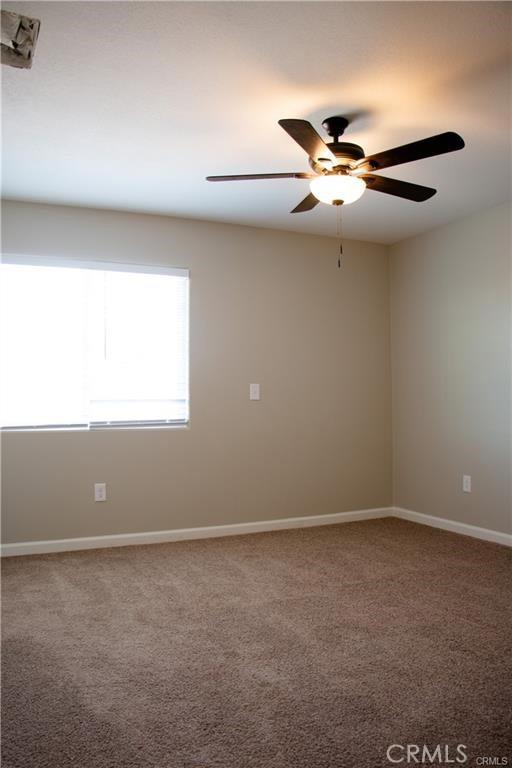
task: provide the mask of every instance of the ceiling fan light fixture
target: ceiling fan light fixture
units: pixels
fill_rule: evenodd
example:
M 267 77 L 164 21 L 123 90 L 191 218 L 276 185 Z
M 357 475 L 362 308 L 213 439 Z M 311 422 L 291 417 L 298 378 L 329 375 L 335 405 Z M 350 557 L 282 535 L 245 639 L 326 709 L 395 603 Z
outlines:
M 311 181 L 310 186 L 310 190 L 315 197 L 322 202 L 328 204 L 334 204 L 335 201 L 341 201 L 346 205 L 354 202 L 360 198 L 366 189 L 366 183 L 361 179 L 345 174 L 328 174 L 319 176 Z

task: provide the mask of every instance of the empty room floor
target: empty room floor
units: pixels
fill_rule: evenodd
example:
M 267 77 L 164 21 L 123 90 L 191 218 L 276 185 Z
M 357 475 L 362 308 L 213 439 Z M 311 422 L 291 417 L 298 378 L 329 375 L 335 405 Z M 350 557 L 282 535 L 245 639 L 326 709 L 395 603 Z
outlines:
M 512 599 L 511 551 L 504 547 L 391 518 L 379 520 L 209 540 L 6 559 L 3 564 L 4 627 L 3 634 L 3 768 L 293 768 L 374 768 L 391 765 L 385 754 L 390 744 L 465 745 L 471 766 L 478 756 L 508 756 L 512 682 L 510 628 Z

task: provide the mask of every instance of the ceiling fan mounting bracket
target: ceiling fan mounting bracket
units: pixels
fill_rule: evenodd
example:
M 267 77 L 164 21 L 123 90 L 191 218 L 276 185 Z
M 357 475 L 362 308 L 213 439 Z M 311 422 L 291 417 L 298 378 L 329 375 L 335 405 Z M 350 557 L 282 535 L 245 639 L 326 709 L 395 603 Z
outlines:
M 326 118 L 322 123 L 322 126 L 331 137 L 332 137 L 336 143 L 341 135 L 342 135 L 349 124 L 349 120 L 342 116 L 334 116 Z

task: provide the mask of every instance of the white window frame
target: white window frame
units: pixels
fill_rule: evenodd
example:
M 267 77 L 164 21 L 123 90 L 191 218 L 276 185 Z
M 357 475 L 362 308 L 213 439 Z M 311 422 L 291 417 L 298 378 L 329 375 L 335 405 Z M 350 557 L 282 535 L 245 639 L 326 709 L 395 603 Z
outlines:
M 112 262 L 100 260 L 94 260 L 13 254 L 2 254 L 1 263 L 26 266 L 57 267 L 150 274 L 158 274 L 184 277 L 188 278 L 188 288 L 187 345 L 189 347 L 190 323 L 190 272 L 188 268 L 125 262 Z M 187 391 L 189 410 L 187 419 L 145 421 L 141 420 L 124 422 L 91 422 L 87 424 L 39 425 L 28 425 L 0 427 L 0 433 L 19 432 L 37 433 L 42 432 L 66 432 L 75 431 L 82 432 L 112 430 L 125 430 L 188 429 L 190 424 L 190 383 Z M 187 378 L 190 382 L 190 350 L 187 359 Z

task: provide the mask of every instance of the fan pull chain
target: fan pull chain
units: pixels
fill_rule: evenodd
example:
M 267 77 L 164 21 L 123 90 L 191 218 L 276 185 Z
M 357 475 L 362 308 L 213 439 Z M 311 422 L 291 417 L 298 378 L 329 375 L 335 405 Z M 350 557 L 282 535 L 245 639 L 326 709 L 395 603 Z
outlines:
M 343 255 L 342 232 L 341 206 L 341 205 L 337 205 L 337 236 L 339 240 L 339 251 L 338 264 L 338 268 L 341 268 L 341 262 Z

